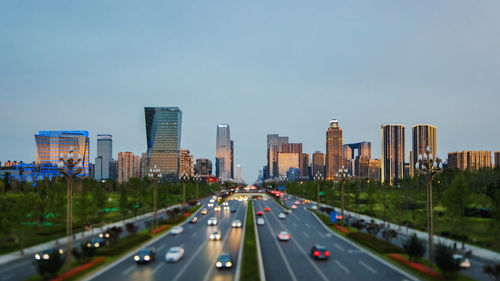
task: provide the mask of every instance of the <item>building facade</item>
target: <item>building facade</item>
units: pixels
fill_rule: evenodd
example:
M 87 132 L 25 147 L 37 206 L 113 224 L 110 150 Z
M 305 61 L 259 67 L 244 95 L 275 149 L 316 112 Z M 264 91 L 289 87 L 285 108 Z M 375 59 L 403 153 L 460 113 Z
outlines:
M 299 167 L 299 154 L 297 153 L 279 153 L 278 155 L 279 169 L 279 175 L 277 176 L 284 176 L 289 169 L 292 168 L 298 169 Z
M 195 174 L 201 177 L 210 177 L 212 174 L 212 163 L 209 159 L 203 158 L 199 158 L 201 159 L 196 159 L 195 170 Z
M 325 163 L 326 175 L 325 179 L 328 180 L 333 180 L 333 179 L 343 165 L 343 161 L 342 148 L 343 144 L 342 135 L 342 131 L 339 127 L 338 120 L 334 119 L 330 121 L 330 126 L 326 133 L 326 156 Z
M 312 160 L 312 177 L 315 177 L 318 172 L 322 174 L 321 175 L 324 179 L 325 175 L 325 154 L 319 151 L 317 151 L 313 153 Z
M 231 154 L 230 131 L 230 126 L 227 124 L 221 124 L 217 125 L 216 148 L 216 161 L 218 173 L 218 177 L 220 177 L 222 181 L 228 181 L 231 177 Z
M 279 176 L 278 159 L 278 155 L 281 151 L 283 144 L 288 144 L 288 137 L 284 136 L 280 136 L 277 134 L 267 134 L 267 162 L 266 171 L 264 171 L 264 175 L 268 178 L 273 178 Z
M 403 179 L 404 175 L 405 147 L 405 129 L 404 125 L 394 124 L 389 125 L 382 125 L 382 155 L 381 178 L 382 182 L 388 181 L 391 185 L 395 179 Z
M 495 157 L 494 155 L 495 159 L 495 165 L 496 167 L 500 167 L 500 151 L 497 151 L 494 153 Z
M 343 145 L 344 166 L 348 168 L 350 174 L 354 177 L 369 178 L 369 162 L 371 159 L 371 142 L 360 142 L 358 143 L 347 144 Z
M 130 178 L 135 177 L 140 177 L 140 172 L 141 158 L 135 155 L 131 152 L 118 152 L 118 167 L 117 169 L 118 183 L 122 183 L 127 182 Z
M 429 147 L 435 160 L 437 153 L 437 148 L 436 127 L 428 124 L 419 124 L 412 127 L 412 149 L 410 153 L 409 166 L 409 174 L 412 178 L 415 174 L 415 164 L 418 160 L 418 155 L 424 155 L 426 152 L 426 148 Z
M 177 107 L 145 107 L 145 115 L 147 142 L 147 161 L 148 169 L 155 166 L 160 169 L 162 175 L 166 178 L 178 178 L 179 174 L 181 134 L 182 120 L 182 111 Z
M 180 152 L 180 176 L 184 175 L 184 174 L 190 177 L 194 176 L 194 159 L 193 155 L 190 155 L 190 151 L 186 149 L 181 149 Z
M 99 181 L 104 180 L 111 179 L 114 177 L 113 173 L 113 169 L 112 148 L 112 134 L 97 134 L 97 156 L 95 159 L 95 167 L 94 176 L 95 180 Z
M 306 153 L 302 153 L 302 166 L 300 167 L 301 173 L 301 178 L 308 179 L 312 178 L 311 177 L 311 168 L 310 164 L 311 160 L 310 158 L 310 154 Z
M 230 162 L 231 160 L 230 167 L 230 172 L 231 176 L 229 176 L 233 179 L 235 178 L 234 173 L 234 142 L 232 139 L 230 142 Z
M 477 170 L 481 168 L 491 168 L 492 166 L 491 151 L 460 151 L 448 153 L 448 168 L 452 169 L 469 170 Z
M 241 165 L 236 165 L 236 182 L 240 184 L 241 182 L 242 184 L 242 176 Z
M 302 169 L 303 165 L 302 160 L 302 152 L 303 144 L 301 143 L 283 143 L 282 145 L 281 152 L 284 153 L 297 153 L 299 156 L 299 167 L 298 165 L 299 170 Z M 304 173 L 300 172 L 299 171 L 299 176 L 300 176 Z

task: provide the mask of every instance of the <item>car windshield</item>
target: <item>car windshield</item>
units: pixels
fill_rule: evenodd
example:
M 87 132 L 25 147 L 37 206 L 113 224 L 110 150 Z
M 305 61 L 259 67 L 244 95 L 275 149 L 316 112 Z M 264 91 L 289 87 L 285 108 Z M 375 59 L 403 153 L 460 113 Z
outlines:
M 171 248 L 169 251 L 169 253 L 178 253 L 179 251 L 179 249 L 177 248 Z
M 316 248 L 318 251 L 326 251 L 326 248 L 325 247 L 321 245 L 317 245 Z
M 145 255 L 150 253 L 150 249 L 143 249 L 138 253 L 144 255 Z

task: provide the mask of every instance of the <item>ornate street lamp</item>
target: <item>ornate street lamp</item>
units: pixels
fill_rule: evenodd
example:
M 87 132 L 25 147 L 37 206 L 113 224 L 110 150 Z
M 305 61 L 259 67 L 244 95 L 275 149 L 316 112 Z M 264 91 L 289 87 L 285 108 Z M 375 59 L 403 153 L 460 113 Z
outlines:
M 153 224 L 156 229 L 157 225 L 157 195 L 158 183 L 159 181 L 162 177 L 161 171 L 155 164 L 154 167 L 149 169 L 149 177 L 153 179 L 154 184 L 153 197 L 153 211 L 154 213 Z
M 348 170 L 343 168 L 345 167 L 343 165 L 342 167 L 338 172 L 336 175 L 339 179 L 339 181 L 341 188 L 341 216 L 342 218 L 341 223 L 343 227 L 344 225 L 344 183 L 345 179 L 349 177 Z
M 184 171 L 179 178 L 182 181 L 183 185 L 183 204 L 187 203 L 186 202 L 186 187 L 185 185 L 188 180 L 189 180 L 189 177 Z
M 428 237 L 429 259 L 429 266 L 432 270 L 434 268 L 433 237 L 433 214 L 432 191 L 432 181 L 435 176 L 443 172 L 442 164 L 439 158 L 434 159 L 429 146 L 427 146 L 425 153 L 418 156 L 418 160 L 415 164 L 416 171 L 425 177 L 427 182 L 427 202 L 428 224 Z
M 320 185 L 319 181 L 321 181 L 323 180 L 323 176 L 321 172 L 317 171 L 315 175 L 314 176 L 314 180 L 317 181 L 317 200 L 318 210 L 320 206 L 319 204 L 320 198 Z
M 82 160 L 79 154 L 75 159 L 73 152 L 73 147 L 69 147 L 69 152 L 66 156 L 66 159 L 64 159 L 64 154 L 61 152 L 58 164 L 58 169 L 61 174 L 66 178 L 67 186 L 67 243 L 66 250 L 68 254 L 66 256 L 66 269 L 69 270 L 71 269 L 71 257 L 72 241 L 73 237 L 72 236 L 72 190 L 73 180 L 77 175 L 81 173 L 83 169 L 82 164 Z

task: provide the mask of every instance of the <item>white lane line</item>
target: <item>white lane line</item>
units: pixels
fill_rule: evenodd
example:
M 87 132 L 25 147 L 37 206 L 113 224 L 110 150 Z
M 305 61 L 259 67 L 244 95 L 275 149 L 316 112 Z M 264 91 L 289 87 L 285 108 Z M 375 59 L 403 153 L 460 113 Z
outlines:
M 346 274 L 350 274 L 350 270 L 346 267 L 339 261 L 336 258 L 334 261 L 340 269 L 341 268 Z
M 323 233 L 319 232 L 318 234 L 323 238 L 325 238 L 325 235 Z
M 192 234 L 191 237 L 192 238 L 193 238 L 198 234 L 196 232 Z
M 130 266 L 130 267 L 126 269 L 126 270 L 122 272 L 122 276 L 126 276 L 132 271 L 135 269 L 137 269 L 136 266 Z
M 28 266 L 26 265 L 31 264 L 31 260 L 26 260 L 26 261 L 13 265 L 9 265 L 7 268 L 0 270 L 0 274 L 4 274 L 4 273 L 13 269 L 16 268 L 24 266 Z
M 346 250 L 337 243 L 334 243 L 334 246 L 338 249 L 343 252 Z
M 310 237 L 307 233 L 303 231 L 302 234 L 303 232 L 304 236 L 308 237 L 309 239 Z
M 162 245 L 158 247 L 157 251 L 159 252 L 160 251 L 166 247 L 166 244 L 162 244 Z
M 277 239 L 273 239 L 284 262 L 289 274 L 293 281 L 298 281 L 298 280 L 295 275 L 282 249 L 281 248 L 281 247 L 277 241 Z M 277 237 L 269 224 L 265 225 L 268 226 L 271 233 L 273 237 Z
M 360 260 L 358 261 L 360 265 L 361 265 L 374 274 L 377 274 L 377 271 L 362 261 Z
M 310 228 L 312 226 L 307 223 L 304 225 Z
M 154 267 L 152 271 L 153 276 L 154 275 L 156 271 L 160 269 L 165 263 L 161 262 L 161 263 Z
M 300 217 L 299 217 L 295 215 L 296 218 L 300 221 L 301 221 Z
M 294 222 L 292 224 L 296 227 L 298 227 L 298 224 Z

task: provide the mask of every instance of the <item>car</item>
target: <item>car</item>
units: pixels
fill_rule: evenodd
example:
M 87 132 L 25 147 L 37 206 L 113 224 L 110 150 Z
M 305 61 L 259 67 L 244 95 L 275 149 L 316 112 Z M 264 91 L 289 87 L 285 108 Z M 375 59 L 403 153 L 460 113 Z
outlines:
M 216 262 L 216 267 L 219 269 L 227 269 L 232 267 L 232 259 L 230 254 L 228 253 L 222 253 L 218 258 Z
M 313 210 L 317 210 L 318 209 L 317 205 L 311 205 L 311 209 Z
M 201 210 L 201 214 L 204 215 L 208 214 L 207 213 L 207 209 L 205 208 Z
M 325 246 L 319 244 L 315 244 L 311 249 L 311 254 L 313 258 L 318 259 L 323 259 L 327 260 L 330 255 L 330 252 L 327 250 Z
M 299 205 L 300 203 L 300 201 L 295 201 L 294 204 Z
M 215 208 L 214 206 L 214 211 L 221 211 L 221 207 L 220 206 L 216 206 Z
M 287 218 L 286 217 L 285 212 L 284 214 L 283 212 L 279 214 L 278 217 L 278 218 L 283 219 Z
M 196 216 L 194 217 L 188 222 L 193 223 L 197 223 L 198 220 Z
M 263 216 L 263 212 L 261 211 L 257 211 L 256 214 L 258 216 Z
M 59 248 L 54 248 L 56 249 L 48 249 L 35 253 L 34 257 L 35 261 L 44 261 L 49 260 L 53 257 L 58 256 L 56 255 L 62 256 L 64 253 L 63 249 Z
M 234 207 L 231 207 L 230 209 L 231 210 L 229 211 L 233 213 L 237 211 L 238 210 Z
M 270 208 L 269 207 L 265 207 L 264 210 L 264 211 L 269 212 L 270 210 Z
M 111 233 L 105 232 L 101 233 L 99 233 L 98 237 L 102 239 L 106 239 L 110 238 L 111 235 L 109 234 Z
M 286 214 L 291 214 L 292 212 L 292 210 L 290 209 L 286 209 L 282 212 Z
M 229 203 L 227 202 L 223 202 L 222 205 L 225 206 L 229 206 Z
M 216 217 L 211 217 L 207 222 L 207 223 L 209 226 L 213 226 L 217 225 L 218 222 Z
M 167 252 L 165 256 L 165 261 L 168 262 L 176 262 L 183 258 L 184 253 L 184 249 L 181 247 L 171 247 Z
M 155 248 L 145 248 L 141 250 L 135 255 L 134 256 L 134 260 L 137 264 L 144 263 L 149 263 L 154 261 L 155 259 L 156 252 Z
M 181 226 L 176 226 L 172 228 L 170 232 L 170 234 L 174 235 L 178 235 L 182 233 L 183 231 L 183 227 Z
M 257 221 L 257 225 L 265 225 L 265 220 L 262 218 L 258 218 Z
M 290 234 L 289 236 L 288 232 L 284 231 L 281 231 L 278 236 L 278 239 L 281 241 L 288 241 L 290 238 Z
M 214 231 L 211 235 L 210 233 L 209 239 L 213 241 L 217 241 L 221 239 L 221 232 L 219 231 Z
M 223 209 L 226 210 L 230 210 L 230 207 L 228 206 L 224 206 Z
M 208 207 L 213 207 L 215 205 L 212 203 L 208 203 Z
M 463 256 L 459 254 L 455 254 L 453 255 L 452 256 L 453 260 L 454 260 L 459 264 L 460 268 L 465 268 L 467 269 L 471 267 L 471 263 L 470 263 L 469 259 L 468 259 Z
M 297 206 L 296 205 L 292 205 L 291 208 L 293 209 L 297 209 Z
M 105 246 L 106 240 L 102 238 L 97 237 L 86 241 L 85 244 L 87 248 L 98 248 L 104 246 Z
M 242 226 L 242 224 L 240 220 L 234 220 L 232 224 L 232 227 L 235 228 L 241 228 Z
M 268 199 L 267 198 L 263 198 L 263 201 L 268 201 Z

